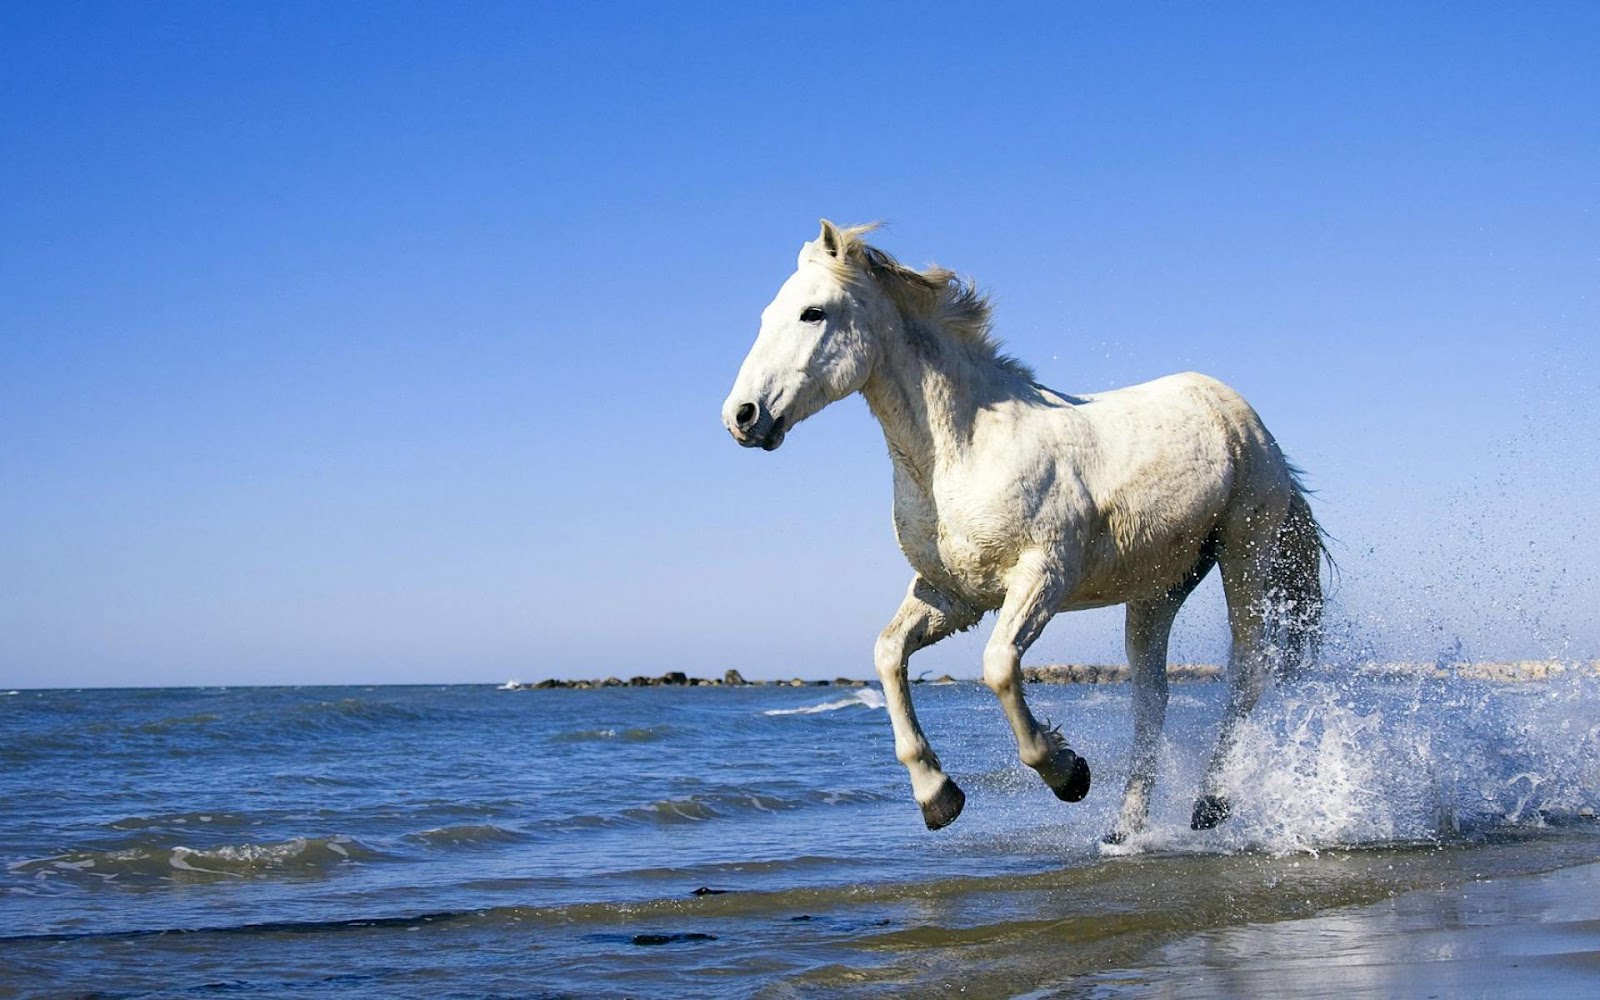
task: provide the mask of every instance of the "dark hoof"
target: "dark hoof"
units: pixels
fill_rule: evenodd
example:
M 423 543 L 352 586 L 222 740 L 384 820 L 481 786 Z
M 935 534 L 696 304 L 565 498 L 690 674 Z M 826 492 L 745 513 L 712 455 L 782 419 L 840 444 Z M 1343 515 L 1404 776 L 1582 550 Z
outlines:
M 1067 802 L 1076 802 L 1081 800 L 1089 793 L 1091 782 L 1091 772 L 1086 760 L 1067 749 L 1066 753 L 1072 755 L 1072 762 L 1069 768 L 1066 781 L 1058 787 L 1052 785 L 1052 790 L 1058 799 Z
M 1108 845 L 1114 846 L 1124 844 L 1128 838 L 1128 833 L 1119 830 L 1115 830 L 1106 834 L 1102 838 L 1102 843 Z
M 937 830 L 949 825 L 960 815 L 965 803 L 965 795 L 953 781 L 947 777 L 929 802 L 920 804 L 926 825 L 929 830 Z
M 1198 798 L 1195 804 L 1190 826 L 1194 830 L 1213 829 L 1230 816 L 1231 808 L 1228 799 L 1222 796 L 1208 794 Z

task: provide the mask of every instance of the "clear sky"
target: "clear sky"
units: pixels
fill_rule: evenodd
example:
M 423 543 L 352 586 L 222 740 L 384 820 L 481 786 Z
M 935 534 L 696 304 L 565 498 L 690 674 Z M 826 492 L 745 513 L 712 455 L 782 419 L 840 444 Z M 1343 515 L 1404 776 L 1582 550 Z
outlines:
M 1055 388 L 1089 392 L 1191 368 L 1222 377 L 1249 397 L 1311 481 L 1343 571 L 1334 609 L 1343 654 L 1432 658 L 1459 639 L 1466 656 L 1600 656 L 1600 3 L 1560 4 L 745 5 L 683 4 L 15 3 L 0 8 L 0 686 L 456 681 L 740 669 L 748 676 L 869 676 L 871 644 L 910 578 L 889 527 L 890 471 L 880 434 L 858 398 L 819 414 L 773 455 L 737 449 L 719 423 L 719 407 L 768 301 L 821 217 L 891 223 L 878 242 L 912 263 L 944 262 L 995 292 L 999 334 Z M 1120 616 L 1098 611 L 1057 620 L 1030 661 L 1120 659 Z M 1179 621 L 1177 656 L 1216 662 L 1224 650 L 1219 593 L 1208 587 Z M 967 634 L 922 655 L 913 667 L 975 676 L 980 638 Z

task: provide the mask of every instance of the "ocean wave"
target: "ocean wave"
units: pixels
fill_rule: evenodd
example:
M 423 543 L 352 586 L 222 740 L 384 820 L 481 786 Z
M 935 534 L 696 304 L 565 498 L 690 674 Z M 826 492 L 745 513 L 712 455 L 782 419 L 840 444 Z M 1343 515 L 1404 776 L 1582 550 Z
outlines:
M 817 789 L 782 796 L 759 790 L 732 789 L 713 793 L 658 800 L 643 805 L 628 807 L 609 814 L 588 814 L 542 821 L 533 828 L 555 832 L 610 828 L 632 825 L 675 826 L 718 820 L 780 813 L 816 807 L 850 806 L 884 801 L 886 796 L 861 790 L 839 791 Z
M 121 831 L 147 830 L 204 829 L 210 832 L 219 830 L 240 829 L 261 825 L 263 820 L 249 814 L 212 810 L 142 816 L 128 816 L 105 824 L 111 829 Z
M 708 799 L 690 798 L 661 800 L 647 805 L 623 810 L 621 816 L 627 819 L 666 825 L 674 825 L 686 822 L 700 822 L 723 815 Z
M 347 729 L 353 726 L 365 728 L 382 728 L 398 723 L 410 723 L 443 717 L 443 713 L 402 705 L 347 696 L 336 701 L 325 701 L 293 705 L 271 714 L 272 728 L 293 731 L 322 731 L 336 728 Z
M 94 707 L 63 700 L 48 706 L 50 715 L 63 717 L 50 727 L 36 726 L 25 741 L 0 748 L 0 760 L 19 764 L 60 751 L 147 755 L 157 748 L 186 752 L 197 745 L 211 747 L 247 739 L 257 744 L 294 742 L 307 735 L 405 729 L 420 723 L 458 718 L 457 714 L 431 706 L 412 706 L 358 697 L 295 703 L 241 713 L 230 711 L 192 711 L 163 715 L 151 713 L 142 718 L 93 720 Z M 79 720 L 84 714 L 92 716 L 88 722 Z
M 109 850 L 83 850 L 11 863 L 7 867 L 12 874 L 44 881 L 59 879 L 83 885 L 102 884 L 134 885 L 183 881 L 215 881 L 284 875 L 302 877 L 327 873 L 343 865 L 383 858 L 383 854 L 348 836 L 296 838 L 279 842 L 245 843 L 196 848 L 180 845 L 144 844 Z
M 479 847 L 524 842 L 529 838 L 526 834 L 491 824 L 464 824 L 435 828 L 405 835 L 404 839 L 436 848 L 443 847 Z
M 616 728 L 612 727 L 580 730 L 559 733 L 549 737 L 552 743 L 564 744 L 598 742 L 640 743 L 664 740 L 680 733 L 679 729 L 671 725 L 653 725 Z
M 131 726 L 128 731 L 134 733 L 156 735 L 164 734 L 176 730 L 207 726 L 220 720 L 220 716 L 213 713 L 204 712 L 156 720 Z
M 835 711 L 846 708 L 863 707 L 878 709 L 885 707 L 884 697 L 881 691 L 873 688 L 863 688 L 855 691 L 851 697 L 838 699 L 803 707 L 765 710 L 762 714 L 766 716 L 778 716 L 815 714 Z
M 222 727 L 213 725 L 222 721 L 222 717 L 209 711 L 135 721 L 105 721 L 63 729 L 47 734 L 37 734 L 36 745 L 51 744 L 60 748 L 102 745 L 108 737 L 124 738 L 146 736 L 163 737 L 178 735 L 186 737 L 194 734 L 228 737 Z

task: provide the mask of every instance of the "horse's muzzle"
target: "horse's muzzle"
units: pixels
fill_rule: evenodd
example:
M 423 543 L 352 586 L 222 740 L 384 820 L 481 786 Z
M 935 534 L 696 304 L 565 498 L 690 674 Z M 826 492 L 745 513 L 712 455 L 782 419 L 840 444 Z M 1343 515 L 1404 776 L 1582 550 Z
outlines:
M 775 450 L 783 442 L 787 429 L 783 418 L 774 418 L 765 407 L 753 402 L 744 402 L 733 408 L 731 414 L 724 410 L 725 425 L 736 441 L 743 447 L 759 447 L 767 451 Z

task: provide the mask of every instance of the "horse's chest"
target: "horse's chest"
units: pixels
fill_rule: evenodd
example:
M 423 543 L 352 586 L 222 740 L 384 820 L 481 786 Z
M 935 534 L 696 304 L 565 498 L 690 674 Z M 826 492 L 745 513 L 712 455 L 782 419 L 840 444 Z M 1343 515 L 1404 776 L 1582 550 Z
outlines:
M 919 491 L 896 492 L 895 523 L 899 545 L 916 572 L 938 588 L 980 606 L 996 606 L 1004 599 L 1004 576 L 1016 562 L 1019 533 L 1010 512 L 992 505 L 965 503 L 953 497 L 931 498 Z

